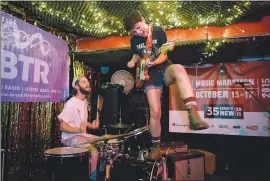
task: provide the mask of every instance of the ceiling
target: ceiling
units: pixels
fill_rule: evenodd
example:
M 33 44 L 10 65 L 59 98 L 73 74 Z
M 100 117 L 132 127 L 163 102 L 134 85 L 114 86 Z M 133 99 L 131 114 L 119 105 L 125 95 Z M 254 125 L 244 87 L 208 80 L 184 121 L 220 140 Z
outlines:
M 270 15 L 270 2 L 248 1 L 172 1 L 163 1 L 75 1 L 13 1 L 5 2 L 1 1 L 2 10 L 38 26 L 47 31 L 53 31 L 56 35 L 61 34 L 61 38 L 68 39 L 90 38 L 88 37 L 103 38 L 112 35 L 116 35 L 120 36 L 129 34 L 123 29 L 122 22 L 124 15 L 134 8 L 140 10 L 143 14 L 147 22 L 161 26 L 166 29 L 183 28 L 194 28 L 204 26 L 225 26 L 236 23 L 243 22 L 254 22 L 259 21 L 265 16 Z M 203 59 L 204 62 L 213 63 L 220 61 L 225 61 L 238 60 L 240 55 L 238 51 L 247 52 L 244 48 L 263 54 L 268 53 L 265 49 L 265 45 L 270 46 L 268 37 L 254 39 L 250 38 L 239 41 L 238 39 L 223 43 L 219 48 L 215 55 L 206 59 L 203 54 L 207 42 L 194 42 L 190 45 L 182 45 L 175 48 L 175 51 L 170 52 L 169 56 L 174 63 L 188 64 L 193 63 L 197 63 Z M 82 61 L 92 66 L 115 66 L 124 67 L 126 63 L 132 56 L 130 49 L 118 49 L 113 50 L 86 52 L 79 52 L 75 53 L 77 59 Z M 225 51 L 231 51 L 230 55 Z M 259 46 L 261 50 L 257 50 Z

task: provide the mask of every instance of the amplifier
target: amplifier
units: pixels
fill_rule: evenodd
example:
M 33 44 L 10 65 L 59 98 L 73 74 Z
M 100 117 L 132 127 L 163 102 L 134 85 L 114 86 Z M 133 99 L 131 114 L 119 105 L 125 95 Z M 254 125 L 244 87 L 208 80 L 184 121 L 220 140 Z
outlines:
M 161 149 L 162 149 L 161 153 L 166 155 L 173 154 L 181 152 L 186 152 L 188 151 L 188 147 L 187 144 L 184 143 L 179 141 L 177 141 L 175 142 L 162 143 L 161 145 Z
M 204 179 L 205 170 L 204 163 L 204 154 L 200 152 L 191 151 L 189 152 L 182 152 L 168 155 L 167 157 L 168 177 L 171 180 L 176 180 L 178 181 L 183 180 L 185 181 L 190 180 L 203 181 Z

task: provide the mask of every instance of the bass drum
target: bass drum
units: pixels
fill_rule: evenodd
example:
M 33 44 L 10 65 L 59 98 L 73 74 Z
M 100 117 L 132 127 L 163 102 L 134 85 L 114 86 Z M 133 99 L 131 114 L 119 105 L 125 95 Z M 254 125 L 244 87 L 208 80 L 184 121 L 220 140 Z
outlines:
M 155 161 L 151 162 L 142 161 L 138 161 L 137 158 L 131 157 L 119 157 L 113 161 L 111 166 L 110 175 L 111 181 L 159 181 L 164 180 L 162 176 L 163 172 L 164 164 L 163 165 L 165 159 L 161 158 Z M 167 166 L 165 169 L 167 170 Z

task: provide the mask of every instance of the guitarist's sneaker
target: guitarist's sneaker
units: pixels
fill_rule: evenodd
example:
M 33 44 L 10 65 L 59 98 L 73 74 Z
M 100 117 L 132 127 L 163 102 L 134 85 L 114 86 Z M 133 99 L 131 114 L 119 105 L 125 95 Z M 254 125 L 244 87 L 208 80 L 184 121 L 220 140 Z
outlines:
M 156 160 L 161 157 L 162 153 L 160 152 L 162 151 L 160 145 L 161 144 L 156 144 L 158 145 L 153 146 L 150 153 L 149 152 L 147 156 L 146 154 L 146 160 Z
M 198 108 L 197 105 L 190 105 L 188 109 L 189 113 L 190 125 L 190 129 L 195 130 L 201 130 L 209 128 L 209 125 L 204 121 L 203 121 L 198 112 Z

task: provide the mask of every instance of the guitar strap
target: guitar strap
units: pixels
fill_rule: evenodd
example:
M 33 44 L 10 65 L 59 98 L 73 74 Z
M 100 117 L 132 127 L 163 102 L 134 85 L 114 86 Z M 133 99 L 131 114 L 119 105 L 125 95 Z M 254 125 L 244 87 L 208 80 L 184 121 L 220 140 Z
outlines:
M 153 27 L 151 26 L 149 26 L 149 31 L 146 42 L 146 52 L 149 57 L 152 52 L 152 41 Z

